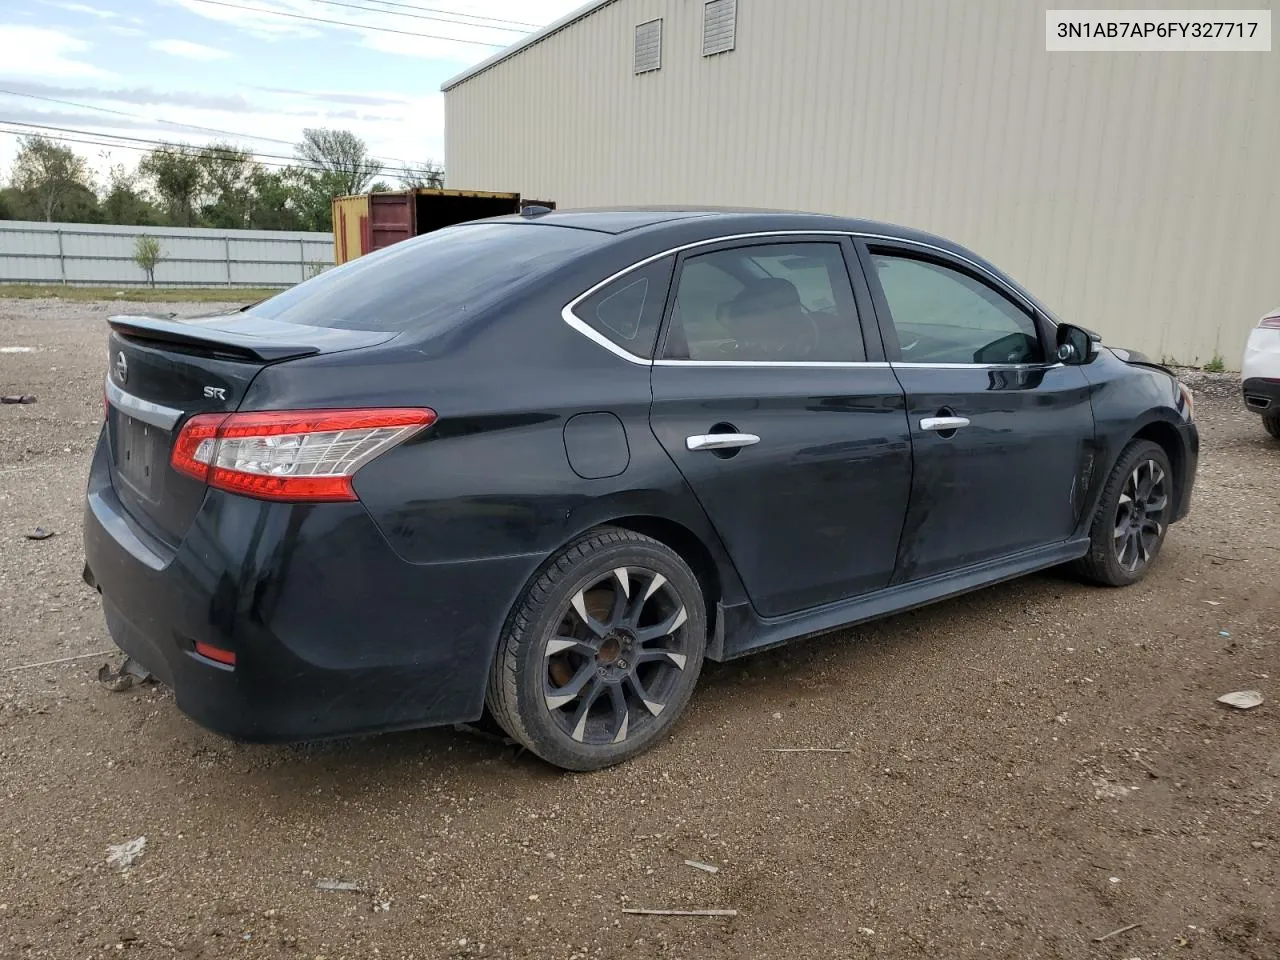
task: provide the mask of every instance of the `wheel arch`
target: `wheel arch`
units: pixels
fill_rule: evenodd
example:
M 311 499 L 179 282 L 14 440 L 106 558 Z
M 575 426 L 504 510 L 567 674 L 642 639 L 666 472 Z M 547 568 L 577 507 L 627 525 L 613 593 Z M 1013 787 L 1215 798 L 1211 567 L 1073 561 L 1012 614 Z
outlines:
M 1175 423 L 1163 415 L 1157 413 L 1136 431 L 1116 453 L 1117 460 L 1126 447 L 1135 440 L 1147 440 L 1161 447 L 1169 459 L 1175 482 L 1173 483 L 1174 505 L 1172 516 L 1176 517 L 1180 515 L 1184 493 L 1181 480 L 1188 454 L 1184 446 L 1184 441 Z

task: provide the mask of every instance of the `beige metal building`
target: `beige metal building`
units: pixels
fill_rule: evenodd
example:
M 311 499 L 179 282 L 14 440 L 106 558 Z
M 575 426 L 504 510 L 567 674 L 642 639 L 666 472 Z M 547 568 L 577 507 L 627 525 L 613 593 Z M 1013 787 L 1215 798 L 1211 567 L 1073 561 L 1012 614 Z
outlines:
M 1205 362 L 1217 354 L 1236 369 L 1248 331 L 1280 298 L 1280 53 L 1046 53 L 1045 3 L 1005 0 L 598 0 L 444 84 L 448 186 L 554 198 L 561 207 L 677 203 L 795 208 L 883 219 L 943 234 L 987 256 L 1029 287 L 1065 319 L 1095 327 L 1109 341 L 1182 363 Z M 1194 0 L 1195 8 L 1248 6 L 1239 0 Z M 1175 0 L 1132 5 L 1171 8 Z

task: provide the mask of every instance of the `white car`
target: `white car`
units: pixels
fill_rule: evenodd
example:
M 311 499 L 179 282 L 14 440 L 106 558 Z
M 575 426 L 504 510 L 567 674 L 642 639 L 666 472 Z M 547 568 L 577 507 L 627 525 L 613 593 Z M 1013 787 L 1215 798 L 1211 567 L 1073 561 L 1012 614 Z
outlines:
M 1242 365 L 1243 395 L 1246 406 L 1262 416 L 1264 425 L 1271 436 L 1280 439 L 1280 307 L 1263 317 L 1248 339 Z

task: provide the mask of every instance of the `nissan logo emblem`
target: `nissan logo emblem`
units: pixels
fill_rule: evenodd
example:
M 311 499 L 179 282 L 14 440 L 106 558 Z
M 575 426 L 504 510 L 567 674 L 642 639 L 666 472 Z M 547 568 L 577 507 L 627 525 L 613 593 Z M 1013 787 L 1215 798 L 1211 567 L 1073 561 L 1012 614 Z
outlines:
M 115 369 L 117 378 L 121 384 L 127 383 L 128 377 L 128 363 L 124 352 L 118 352 L 115 364 Z

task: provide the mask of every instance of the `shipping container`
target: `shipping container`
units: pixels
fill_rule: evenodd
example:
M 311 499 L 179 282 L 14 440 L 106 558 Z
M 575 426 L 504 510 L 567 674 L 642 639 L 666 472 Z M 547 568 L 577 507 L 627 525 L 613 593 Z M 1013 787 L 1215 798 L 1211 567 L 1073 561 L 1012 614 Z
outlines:
M 529 206 L 543 206 L 554 209 L 555 202 L 522 199 L 520 194 L 428 188 L 338 197 L 332 201 L 335 264 L 339 264 L 403 240 L 462 222 L 519 212 Z

